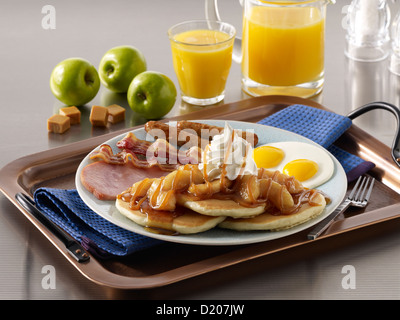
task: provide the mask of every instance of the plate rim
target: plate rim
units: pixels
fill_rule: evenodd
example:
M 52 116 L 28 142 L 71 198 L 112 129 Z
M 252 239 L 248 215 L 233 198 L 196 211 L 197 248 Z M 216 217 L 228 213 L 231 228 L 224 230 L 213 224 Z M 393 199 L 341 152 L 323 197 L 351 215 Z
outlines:
M 310 139 L 296 133 L 283 129 L 261 124 L 243 121 L 218 119 L 198 119 L 200 120 L 189 120 L 195 122 L 212 124 L 219 123 L 240 124 L 256 128 L 266 127 L 270 130 L 280 131 L 286 135 L 293 136 L 302 141 L 313 145 L 325 151 L 333 160 L 335 169 L 334 174 L 343 176 L 343 187 L 339 196 L 340 199 L 336 199 L 336 204 L 327 211 L 325 208 L 323 213 L 317 217 L 299 225 L 289 229 L 280 231 L 244 231 L 226 230 L 221 228 L 215 228 L 201 233 L 190 235 L 178 235 L 174 236 L 152 233 L 146 230 L 141 226 L 125 217 L 116 210 L 115 205 L 115 201 L 103 201 L 101 202 L 113 207 L 116 214 L 122 216 L 122 220 L 126 220 L 131 227 L 114 218 L 113 215 L 100 213 L 98 209 L 86 200 L 86 196 L 95 198 L 81 183 L 80 178 L 80 172 L 87 163 L 90 154 L 102 145 L 118 140 L 125 136 L 130 132 L 134 133 L 144 131 L 144 127 L 134 129 L 117 135 L 103 142 L 91 150 L 83 159 L 78 166 L 75 177 L 75 185 L 78 193 L 84 203 L 97 214 L 108 221 L 124 229 L 147 237 L 170 242 L 195 245 L 225 246 L 251 244 L 256 243 L 274 240 L 300 232 L 311 227 L 328 216 L 343 200 L 346 194 L 348 186 L 346 175 L 342 166 L 334 156 L 325 148 Z M 218 232 L 233 234 L 261 234 L 261 236 L 242 239 L 221 240 L 219 241 L 213 238 L 207 242 L 207 237 L 203 239 L 202 235 L 216 231 L 213 229 L 219 229 Z M 267 236 L 273 234 L 272 238 Z M 170 122 L 176 122 L 175 119 Z M 101 201 L 96 198 L 95 201 Z M 200 241 L 197 236 L 200 236 Z

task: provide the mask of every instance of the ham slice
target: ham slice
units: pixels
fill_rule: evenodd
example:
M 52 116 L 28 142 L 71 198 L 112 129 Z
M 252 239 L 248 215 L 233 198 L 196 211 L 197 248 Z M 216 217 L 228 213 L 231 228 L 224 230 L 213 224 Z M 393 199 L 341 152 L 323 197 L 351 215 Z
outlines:
M 146 178 L 158 178 L 166 175 L 170 172 L 177 169 L 181 164 L 192 163 L 197 163 L 201 155 L 200 149 L 196 147 L 181 151 L 175 148 L 164 140 L 159 139 L 152 143 L 147 141 L 138 139 L 133 133 L 128 133 L 123 139 L 117 142 L 117 146 L 120 151 L 114 154 L 111 145 L 104 144 L 100 146 L 98 150 L 91 153 L 90 158 L 94 162 L 87 165 L 82 170 L 80 179 L 85 188 L 100 200 L 115 200 L 117 195 L 124 191 L 135 183 Z
M 136 182 L 142 180 L 147 177 L 150 178 L 157 178 L 167 174 L 168 172 L 162 170 L 157 167 L 147 168 L 149 169 L 138 168 L 132 165 L 127 164 L 123 165 L 110 164 L 102 161 L 98 161 L 85 166 L 82 170 L 80 178 L 82 183 L 85 188 L 100 200 L 115 200 L 116 196 L 131 186 Z

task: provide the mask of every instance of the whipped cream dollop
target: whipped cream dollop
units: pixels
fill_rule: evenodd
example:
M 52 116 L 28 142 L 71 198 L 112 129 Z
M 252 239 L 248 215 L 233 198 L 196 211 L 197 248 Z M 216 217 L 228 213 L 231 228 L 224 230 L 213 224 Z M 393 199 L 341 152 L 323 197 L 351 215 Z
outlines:
M 250 143 L 237 134 L 228 123 L 225 123 L 224 131 L 220 134 L 213 137 L 211 143 L 207 146 L 203 152 L 201 161 L 199 164 L 199 169 L 205 171 L 209 181 L 221 178 L 222 170 L 226 170 L 225 177 L 233 181 L 240 175 L 257 175 L 257 166 L 253 158 L 253 149 Z

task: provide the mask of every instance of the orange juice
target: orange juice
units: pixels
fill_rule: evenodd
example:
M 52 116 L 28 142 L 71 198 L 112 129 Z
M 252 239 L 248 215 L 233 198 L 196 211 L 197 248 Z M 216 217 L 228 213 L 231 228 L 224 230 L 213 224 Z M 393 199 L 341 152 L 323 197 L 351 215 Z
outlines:
M 205 30 L 193 30 L 185 31 L 174 36 L 171 42 L 172 55 L 174 67 L 179 83 L 183 95 L 198 99 L 209 99 L 221 95 L 224 91 L 232 60 L 233 37 L 221 31 L 203 29 Z
M 324 68 L 324 30 L 325 20 L 318 8 L 310 7 L 266 7 L 259 6 L 250 8 L 249 12 L 244 16 L 243 25 L 243 40 L 242 47 L 243 53 L 242 70 L 243 76 L 258 83 L 270 86 L 293 86 L 313 81 L 322 77 Z

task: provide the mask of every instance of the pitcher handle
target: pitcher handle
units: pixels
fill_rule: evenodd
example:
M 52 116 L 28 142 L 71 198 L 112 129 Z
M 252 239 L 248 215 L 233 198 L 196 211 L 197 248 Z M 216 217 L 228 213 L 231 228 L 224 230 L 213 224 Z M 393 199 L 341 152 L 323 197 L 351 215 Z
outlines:
M 221 21 L 218 8 L 217 0 L 205 0 L 205 15 L 207 20 L 220 21 Z
M 207 20 L 216 21 L 221 21 L 221 20 L 218 8 L 218 0 L 205 0 L 205 15 Z M 233 59 L 235 62 L 240 64 L 242 59 L 241 38 L 237 37 L 236 37 L 234 41 L 233 52 Z M 243 4 L 243 0 L 239 0 L 239 1 L 241 5 Z

